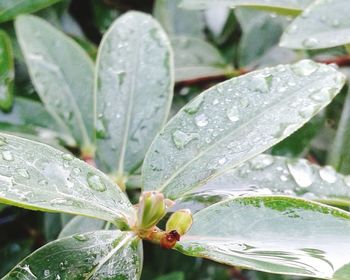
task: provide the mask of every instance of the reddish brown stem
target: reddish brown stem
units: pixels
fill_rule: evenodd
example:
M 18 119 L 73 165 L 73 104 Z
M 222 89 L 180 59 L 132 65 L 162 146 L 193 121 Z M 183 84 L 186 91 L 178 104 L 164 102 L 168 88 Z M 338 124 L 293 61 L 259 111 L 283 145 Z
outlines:
M 350 55 L 342 55 L 344 56 L 339 56 L 334 58 L 324 59 L 316 59 L 317 62 L 328 64 L 335 64 L 341 67 L 342 66 L 349 66 L 350 64 Z
M 82 156 L 82 160 L 94 167 L 96 167 L 96 164 L 94 158 L 91 156 Z

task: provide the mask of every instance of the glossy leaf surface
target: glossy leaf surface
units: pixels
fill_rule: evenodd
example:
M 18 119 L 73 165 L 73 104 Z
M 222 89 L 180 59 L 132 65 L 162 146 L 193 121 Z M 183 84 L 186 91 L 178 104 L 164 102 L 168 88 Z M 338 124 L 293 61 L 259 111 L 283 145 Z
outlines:
M 178 250 L 189 255 L 208 258 L 222 263 L 275 273 L 300 275 L 331 279 L 335 271 L 350 261 L 350 245 L 349 241 L 350 231 L 350 215 L 345 211 L 300 199 L 274 196 L 270 197 L 250 197 L 230 199 L 207 208 L 195 214 L 193 226 L 177 245 Z
M 82 215 L 110 221 L 131 222 L 134 218 L 134 211 L 127 198 L 116 185 L 111 182 L 108 177 L 96 169 L 69 154 L 57 150 L 47 145 L 10 135 L 1 134 L 0 143 L 0 202 L 29 209 L 68 213 Z
M 158 189 L 170 198 L 176 198 L 211 179 L 264 151 L 288 136 L 299 128 L 320 110 L 329 103 L 340 90 L 344 83 L 344 76 L 329 66 L 318 64 L 308 60 L 304 60 L 292 65 L 282 65 L 253 72 L 227 81 L 211 88 L 200 95 L 182 109 L 164 128 L 153 143 L 146 157 L 143 168 L 144 184 L 146 190 Z
M 225 61 L 219 52 L 215 47 L 201 39 L 186 37 L 174 37 L 171 42 L 174 50 L 175 66 L 175 78 L 177 82 L 196 79 L 206 77 L 223 75 L 227 72 Z
M 182 208 L 200 209 L 222 200 L 232 197 L 259 195 L 277 195 L 298 196 L 306 199 L 320 201 L 331 204 L 346 206 L 350 206 L 350 177 L 339 174 L 330 166 L 321 167 L 311 163 L 304 159 L 289 159 L 285 157 L 281 157 L 262 154 L 236 168 L 226 172 L 198 189 L 194 189 L 182 198 L 179 201 Z
M 104 171 L 122 176 L 133 171 L 140 165 L 151 142 L 164 123 L 169 113 L 173 92 L 173 59 L 170 44 L 165 33 L 157 22 L 151 16 L 138 12 L 130 12 L 117 19 L 103 38 L 97 59 L 96 86 L 97 108 L 97 158 L 99 165 Z
M 142 243 L 129 233 L 118 231 L 97 231 L 91 233 L 81 234 L 54 241 L 40 248 L 16 266 L 3 280 L 33 279 L 69 279 L 76 280 L 99 279 L 124 279 L 137 280 L 141 271 L 142 261 Z
M 14 74 L 14 62 L 13 51 L 10 37 L 5 32 L 0 30 L 0 108 L 4 110 L 8 110 L 11 108 L 13 101 L 13 96 Z
M 182 0 L 181 7 L 192 9 L 204 9 L 209 8 L 212 6 L 223 6 L 232 8 L 238 6 L 247 6 L 269 10 L 275 12 L 279 12 L 285 14 L 290 14 L 294 15 L 300 13 L 300 11 L 307 7 L 313 0 L 213 0 Z
M 318 0 L 312 4 L 297 18 L 291 23 L 281 39 L 280 45 L 284 47 L 299 49 L 316 49 L 329 48 L 350 43 L 350 20 L 348 14 L 350 7 L 350 2 L 346 0 L 338 0 L 334 1 L 322 0 Z
M 52 115 L 62 126 L 66 126 L 79 144 L 84 149 L 89 149 L 93 138 L 93 64 L 90 58 L 79 45 L 60 31 L 56 29 L 42 19 L 32 16 L 20 16 L 16 21 L 16 28 L 17 36 L 29 70 L 32 81 L 36 89 L 47 109 Z
M 29 0 L 31 1 L 25 0 L 2 0 L 0 3 L 0 22 L 2 22 L 7 21 L 12 19 L 18 15 L 24 13 L 31 13 L 49 6 L 55 3 L 61 1 L 59 0 Z

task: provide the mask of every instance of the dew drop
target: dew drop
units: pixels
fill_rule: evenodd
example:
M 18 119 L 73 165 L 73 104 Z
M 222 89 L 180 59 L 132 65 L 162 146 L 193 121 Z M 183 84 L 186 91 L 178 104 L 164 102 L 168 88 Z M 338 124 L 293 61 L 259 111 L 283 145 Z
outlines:
M 90 171 L 87 175 L 87 181 L 90 188 L 97 191 L 102 192 L 106 190 L 106 185 L 104 184 L 99 176 L 93 173 L 90 173 Z
M 266 168 L 274 163 L 274 160 L 272 156 L 268 155 L 260 155 L 250 161 L 251 165 L 251 168 L 254 170 L 261 170 Z
M 304 47 L 309 48 L 313 48 L 318 47 L 316 46 L 320 43 L 319 42 L 316 38 L 308 38 L 304 40 L 303 41 L 302 43 Z
M 315 106 L 311 105 L 304 107 L 299 110 L 298 113 L 302 118 L 309 118 L 313 116 L 316 110 Z
M 88 239 L 85 235 L 81 234 L 77 234 L 73 236 L 73 238 L 79 241 L 87 241 Z
M 66 153 L 62 155 L 63 160 L 68 161 L 72 161 L 74 159 L 73 155 L 69 154 L 70 153 Z
M 227 110 L 227 116 L 231 122 L 237 122 L 239 119 L 239 111 L 236 106 L 233 107 Z
M 208 123 L 208 122 L 207 118 L 205 114 L 200 114 L 202 115 L 198 115 L 195 119 L 195 122 L 198 127 L 205 127 Z
M 302 60 L 292 65 L 291 68 L 294 73 L 300 76 L 308 76 L 315 72 L 319 67 L 318 64 L 310 60 Z
M 30 179 L 30 176 L 27 170 L 22 168 L 18 168 L 17 170 L 16 168 L 16 173 L 21 177 L 26 179 Z
M 202 96 L 200 96 L 196 98 L 190 103 L 185 107 L 184 111 L 189 114 L 192 115 L 198 112 L 204 100 Z
M 296 161 L 290 161 L 286 164 L 294 180 L 297 184 L 299 186 L 303 188 L 309 187 L 313 182 L 314 180 L 314 174 L 312 168 L 307 162 L 306 160 L 300 160 Z
M 14 159 L 14 158 L 11 152 L 6 150 L 7 151 L 3 151 L 2 154 L 2 158 L 7 161 L 13 161 Z
M 177 130 L 172 134 L 172 138 L 175 145 L 178 149 L 182 149 L 193 140 L 198 139 L 199 139 L 199 135 L 196 133 L 186 133 L 179 130 Z
M 335 183 L 337 180 L 336 172 L 333 167 L 329 166 L 325 166 L 319 170 L 319 174 L 321 178 L 325 181 L 329 183 Z
M 334 19 L 332 22 L 332 27 L 336 27 L 335 28 L 340 26 L 340 21 L 338 19 Z

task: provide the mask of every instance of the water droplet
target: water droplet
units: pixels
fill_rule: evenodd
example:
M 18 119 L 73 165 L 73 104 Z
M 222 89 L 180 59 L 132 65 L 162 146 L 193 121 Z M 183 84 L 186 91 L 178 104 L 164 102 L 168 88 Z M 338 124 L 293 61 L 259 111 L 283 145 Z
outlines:
M 223 158 L 219 159 L 218 163 L 221 165 L 225 164 L 227 160 L 224 156 Z
M 103 182 L 99 176 L 93 173 L 88 173 L 87 176 L 87 181 L 90 188 L 97 191 L 102 192 L 106 190 L 106 186 Z
M 199 135 L 196 133 L 186 133 L 179 130 L 177 130 L 172 134 L 172 138 L 175 145 L 178 149 L 182 149 L 183 148 L 193 140 L 198 139 L 199 139 Z
M 227 116 L 231 122 L 237 122 L 239 119 L 239 111 L 237 107 L 235 106 L 227 110 Z
M 302 43 L 304 47 L 309 48 L 313 48 L 318 47 L 316 46 L 320 43 L 319 42 L 316 38 L 308 38 L 304 40 L 303 41 Z
M 332 27 L 339 27 L 340 25 L 340 21 L 338 19 L 334 19 L 332 22 Z
M 288 181 L 288 177 L 285 175 L 281 175 L 280 178 L 280 180 L 284 182 Z
M 73 155 L 69 154 L 70 153 L 66 153 L 62 155 L 63 160 L 68 161 L 72 161 L 74 159 Z
M 86 241 L 89 239 L 83 234 L 77 234 L 73 236 L 73 238 L 79 241 Z
M 81 173 L 81 169 L 77 167 L 76 167 L 72 169 L 73 174 L 75 175 L 79 175 Z
M 204 100 L 202 96 L 200 96 L 196 98 L 185 107 L 184 111 L 189 114 L 192 115 L 198 112 Z
M 208 123 L 208 121 L 206 115 L 202 114 L 200 115 L 195 118 L 195 122 L 197 126 L 202 127 L 206 126 Z
M 50 276 L 50 270 L 44 270 L 44 277 L 46 278 Z
M 3 146 L 7 144 L 6 138 L 2 136 L 0 136 L 0 146 Z
M 219 104 L 219 100 L 218 99 L 214 99 L 212 104 L 215 105 Z
M 309 118 L 313 116 L 316 110 L 316 107 L 314 105 L 310 105 L 302 108 L 298 111 L 299 115 L 303 118 Z
M 250 161 L 252 169 L 255 170 L 260 170 L 264 169 L 269 166 L 273 164 L 274 162 L 274 160 L 272 156 L 266 154 L 266 155 L 263 154 L 256 157 Z
M 291 25 L 287 28 L 286 32 L 290 34 L 296 33 L 297 29 L 298 31 L 298 26 L 294 24 L 292 25 Z
M 320 66 L 316 63 L 310 60 L 302 60 L 292 65 L 291 68 L 294 73 L 300 76 L 308 76 L 315 72 L 319 67 Z
M 337 181 L 337 177 L 336 172 L 333 168 L 334 167 L 329 166 L 325 166 L 319 170 L 319 174 L 321 178 L 325 181 L 329 183 L 335 183 Z
M 5 151 L 3 151 L 2 154 L 2 158 L 7 161 L 13 161 L 14 159 L 14 158 L 11 152 L 7 150 Z
M 313 101 L 320 102 L 325 102 L 331 99 L 334 95 L 336 91 L 336 89 L 332 88 L 323 88 L 319 90 L 318 90 L 310 95 L 310 97 Z
M 350 175 L 346 176 L 344 178 L 344 183 L 348 186 L 350 187 Z
M 30 176 L 27 170 L 22 168 L 18 168 L 17 170 L 16 168 L 16 173 L 21 177 L 27 179 L 31 178 L 30 177 Z
M 299 186 L 303 188 L 309 187 L 312 184 L 314 180 L 314 175 L 312 167 L 308 164 L 306 160 L 299 160 L 295 161 L 289 161 L 287 164 L 288 170 L 289 168 L 290 173 L 297 184 Z

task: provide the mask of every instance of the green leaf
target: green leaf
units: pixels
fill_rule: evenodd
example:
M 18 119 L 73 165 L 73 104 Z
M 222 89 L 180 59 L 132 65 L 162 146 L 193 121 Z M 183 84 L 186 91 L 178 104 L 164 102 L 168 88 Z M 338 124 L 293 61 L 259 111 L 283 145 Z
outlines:
M 90 233 L 77 235 L 52 242 L 40 248 L 16 266 L 3 280 L 33 279 L 66 279 L 77 280 L 100 279 L 123 279 L 138 280 L 141 272 L 142 260 L 142 243 L 132 234 L 119 231 L 97 231 Z
M 257 60 L 270 50 L 273 46 L 278 44 L 281 35 L 286 21 L 283 17 L 277 16 L 273 16 L 269 13 L 262 11 L 249 8 L 236 8 L 235 12 L 237 19 L 241 25 L 243 33 L 239 45 L 239 66 L 246 66 L 251 64 Z
M 153 13 L 155 17 L 161 24 L 166 31 L 170 36 L 185 36 L 201 38 L 205 38 L 204 29 L 205 29 L 204 18 L 202 13 L 197 11 L 189 11 L 178 7 L 181 1 L 182 0 L 156 0 L 155 3 Z
M 58 236 L 60 233 L 62 229 L 74 216 L 68 214 L 52 213 L 44 213 L 44 225 L 43 230 L 46 240 L 46 242 L 55 240 Z M 73 233 L 68 236 L 75 234 Z M 79 216 L 77 217 L 81 217 L 83 216 Z
M 25 13 L 31 13 L 39 10 L 49 6 L 60 1 L 61 0 L 29 0 L 31 1 L 25 0 L 2 0 L 0 3 L 0 22 L 2 22 L 10 20 L 16 17 L 17 15 Z
M 52 116 L 63 126 L 69 130 L 83 150 L 91 149 L 91 141 L 93 137 L 93 64 L 90 58 L 79 45 L 60 31 L 41 19 L 33 16 L 20 16 L 15 22 L 17 35 L 20 44 L 29 70 L 32 81 L 45 106 Z
M 41 103 L 26 98 L 16 97 L 14 104 L 10 112 L 6 113 L 0 112 L 0 130 L 13 133 L 30 134 L 36 136 L 44 141 L 51 141 L 57 139 L 61 139 L 67 146 L 75 146 L 75 141 L 71 137 L 68 132 L 64 130 L 46 110 Z
M 175 60 L 175 76 L 176 82 L 197 79 L 210 76 L 218 76 L 226 74 L 228 68 L 223 58 L 220 53 L 215 47 L 203 40 L 197 38 L 183 37 L 174 37 L 171 42 L 174 50 Z
M 280 0 L 182 0 L 180 6 L 189 9 L 205 9 L 209 8 L 213 6 L 218 6 L 218 5 L 232 8 L 238 6 L 247 6 L 284 14 L 293 15 L 297 15 L 314 0 L 296 0 L 292 1 Z
M 6 274 L 20 261 L 29 254 L 31 253 L 31 249 L 33 241 L 29 239 L 30 240 L 24 240 L 17 242 L 12 242 L 7 244 L 0 249 L 0 257 L 1 261 L 0 272 L 0 277 L 2 277 Z
M 62 238 L 77 234 L 80 234 L 93 231 L 105 229 L 106 223 L 105 221 L 94 219 L 89 218 L 81 216 L 76 216 L 64 227 L 60 233 L 58 238 Z
M 349 279 L 350 271 L 350 264 L 347 264 L 345 265 L 335 272 L 334 277 L 331 279 L 336 280 L 347 280 Z
M 185 280 L 185 274 L 182 272 L 174 272 L 172 273 L 158 277 L 154 280 Z
M 177 113 L 156 138 L 146 156 L 143 168 L 144 186 L 145 190 L 160 190 L 169 198 L 176 198 L 198 186 L 264 151 L 284 139 L 302 126 L 319 111 L 330 102 L 335 95 L 340 91 L 344 83 L 344 76 L 332 67 L 304 60 L 292 65 L 282 65 L 253 72 L 227 81 L 210 88 L 196 98 Z
M 108 173 L 121 177 L 126 174 L 131 173 L 140 165 L 148 148 L 156 134 L 164 124 L 169 113 L 173 92 L 173 58 L 170 44 L 165 33 L 157 22 L 151 16 L 138 12 L 130 12 L 118 18 L 105 35 L 103 39 L 98 53 L 96 73 L 97 119 L 97 158 L 99 167 Z
M 335 169 L 344 174 L 350 174 L 350 155 L 349 151 L 350 131 L 350 89 L 349 89 L 345 100 L 340 122 L 339 121 L 337 132 L 328 155 L 328 163 L 336 168 Z
M 108 177 L 91 166 L 69 154 L 57 150 L 47 145 L 10 135 L 0 134 L 0 203 L 8 204 L 30 209 L 75 214 L 116 222 L 124 223 L 128 221 L 132 224 L 135 215 L 134 210 L 127 198 L 118 187 L 110 181 Z
M 348 11 L 350 8 L 350 2 L 347 0 L 339 0 L 335 1 L 319 0 L 310 5 L 303 13 L 292 22 L 285 32 L 281 39 L 280 46 L 296 49 L 317 49 L 334 47 L 350 43 L 350 20 L 348 15 Z
M 113 22 L 120 14 L 120 12 L 107 4 L 107 3 L 104 2 L 99 0 L 93 0 L 92 2 L 94 17 L 95 24 L 100 32 L 101 34 L 105 33 Z
M 192 228 L 177 244 L 176 249 L 188 255 L 207 258 L 230 265 L 239 266 L 256 270 L 282 274 L 289 274 L 331 279 L 336 270 L 350 261 L 350 215 L 345 211 L 300 199 L 277 196 L 271 197 L 249 197 L 229 199 L 200 211 L 193 216 L 194 222 Z
M 246 195 L 282 195 L 299 196 L 306 199 L 315 200 L 334 205 L 346 206 L 350 206 L 350 176 L 344 176 L 335 172 L 333 168 L 329 166 L 321 167 L 311 163 L 304 159 L 291 159 L 284 157 L 273 156 L 265 154 L 261 154 L 236 168 L 228 171 L 201 187 L 191 191 L 178 201 L 182 204 L 181 208 L 199 209 L 230 197 L 236 197 Z
M 0 108 L 6 111 L 10 109 L 13 103 L 13 97 L 14 75 L 15 77 L 14 68 L 14 62 L 13 51 L 10 36 L 5 32 L 0 30 Z

